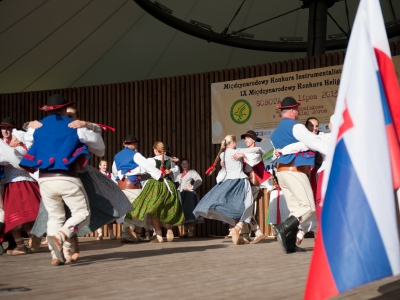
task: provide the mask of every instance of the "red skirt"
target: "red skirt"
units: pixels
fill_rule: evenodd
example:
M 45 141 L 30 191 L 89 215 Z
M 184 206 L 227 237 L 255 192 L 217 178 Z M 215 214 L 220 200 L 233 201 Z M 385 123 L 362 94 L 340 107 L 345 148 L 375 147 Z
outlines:
M 313 192 L 314 197 L 314 201 L 316 200 L 317 186 L 317 172 L 318 168 L 315 164 L 314 167 L 309 174 L 309 178 L 311 187 Z
M 316 205 L 315 203 L 316 209 L 316 213 L 317 221 L 320 222 L 321 216 L 321 212 L 322 208 L 320 205 L 322 201 L 322 183 L 324 175 L 324 171 L 321 171 L 319 174 L 317 188 L 315 200 L 316 200 Z
M 19 181 L 5 184 L 4 193 L 4 201 L 5 223 L 5 233 L 22 224 L 35 221 L 38 214 L 41 197 L 38 184 L 37 182 L 25 181 Z

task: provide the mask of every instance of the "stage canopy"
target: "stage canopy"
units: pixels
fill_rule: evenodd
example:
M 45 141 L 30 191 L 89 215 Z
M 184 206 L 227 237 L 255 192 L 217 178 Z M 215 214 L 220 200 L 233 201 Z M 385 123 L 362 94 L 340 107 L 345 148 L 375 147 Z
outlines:
M 0 93 L 7 93 L 104 84 L 172 76 L 238 67 L 305 57 L 306 53 L 293 53 L 267 52 L 235 48 L 201 40 L 166 25 L 147 13 L 131 0 L 0 0 Z M 159 0 L 159 2 L 172 10 L 172 15 L 188 22 L 195 20 L 212 26 L 213 31 L 220 33 L 226 28 L 243 1 L 239 0 Z M 307 42 L 308 9 L 300 9 L 289 14 L 248 30 L 257 40 L 280 41 L 280 37 L 301 37 Z M 230 26 L 228 32 L 246 27 L 298 8 L 302 5 L 302 1 L 288 0 L 247 0 Z M 350 26 L 352 25 L 358 1 L 339 1 L 329 8 L 329 12 L 346 33 L 349 29 L 346 8 L 347 2 Z M 392 22 L 400 17 L 400 1 L 381 0 L 385 22 Z M 341 32 L 338 26 L 328 17 L 327 37 Z

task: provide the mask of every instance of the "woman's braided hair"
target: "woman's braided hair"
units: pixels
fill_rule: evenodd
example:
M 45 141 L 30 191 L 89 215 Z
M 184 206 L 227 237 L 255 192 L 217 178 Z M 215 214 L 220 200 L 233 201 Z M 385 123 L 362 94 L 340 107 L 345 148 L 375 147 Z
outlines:
M 162 156 L 160 169 L 164 169 L 164 162 L 165 150 L 163 142 L 157 141 L 153 144 L 153 149 L 157 150 Z
M 236 141 L 236 137 L 233 135 L 228 135 L 223 139 L 225 140 L 222 140 L 220 149 L 215 159 L 213 164 L 206 172 L 207 175 L 211 175 L 214 171 L 217 164 L 220 158 L 220 155 L 226 148 L 231 142 L 235 142 Z

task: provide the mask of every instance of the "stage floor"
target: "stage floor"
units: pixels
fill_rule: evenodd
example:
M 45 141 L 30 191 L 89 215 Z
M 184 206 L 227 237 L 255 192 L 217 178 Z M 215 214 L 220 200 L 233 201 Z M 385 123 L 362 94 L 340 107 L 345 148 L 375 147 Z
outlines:
M 175 239 L 172 243 L 152 244 L 148 243 L 132 244 L 121 244 L 119 239 L 98 241 L 94 238 L 80 238 L 81 256 L 77 263 L 64 266 L 50 266 L 50 252 L 42 252 L 20 256 L 0 255 L 0 299 L 7 299 L 168 299 L 302 299 L 314 243 L 314 239 L 305 239 L 301 245 L 308 250 L 306 253 L 284 254 L 275 240 L 267 239 L 255 245 L 233 245 L 229 239 L 217 238 Z M 400 299 L 400 276 L 381 280 L 340 295 L 337 299 Z

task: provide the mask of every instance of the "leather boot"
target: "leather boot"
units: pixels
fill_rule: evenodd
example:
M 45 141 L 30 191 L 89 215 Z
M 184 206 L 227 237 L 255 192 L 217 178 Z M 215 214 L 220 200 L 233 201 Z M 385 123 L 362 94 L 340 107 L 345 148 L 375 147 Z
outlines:
M 296 245 L 295 247 L 295 251 L 298 252 L 307 252 L 307 250 Z
M 281 247 L 285 253 L 287 253 L 287 249 L 286 240 L 287 235 L 296 229 L 296 233 L 297 235 L 297 230 L 299 223 L 298 219 L 294 216 L 289 216 L 284 222 L 280 224 L 273 227 L 273 229 L 276 235 L 278 241 Z M 296 238 L 294 242 L 295 243 L 296 242 Z
M 293 228 L 286 237 L 285 241 L 286 245 L 286 253 L 288 254 L 296 252 L 295 245 L 296 247 L 296 240 L 298 228 Z
M 297 246 L 296 242 L 297 238 L 298 229 L 296 228 L 295 228 L 287 235 L 286 239 L 287 251 L 286 253 L 288 254 L 296 252 L 306 252 L 306 250 Z

